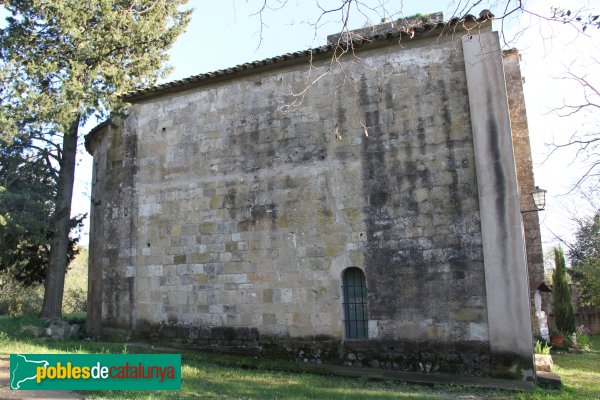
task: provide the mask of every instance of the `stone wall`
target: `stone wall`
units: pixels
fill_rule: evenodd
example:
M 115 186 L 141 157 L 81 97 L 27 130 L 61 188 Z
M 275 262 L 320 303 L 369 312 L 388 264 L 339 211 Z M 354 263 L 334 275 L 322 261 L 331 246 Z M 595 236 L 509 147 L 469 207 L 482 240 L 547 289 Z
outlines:
M 206 348 L 233 345 L 253 352 L 315 362 L 328 361 L 402 369 L 490 374 L 488 321 L 477 181 L 465 67 L 460 41 L 434 36 L 401 44 L 386 40 L 361 50 L 357 58 L 347 57 L 339 68 L 317 82 L 302 100 L 302 105 L 286 113 L 275 110 L 294 99 L 281 93 L 302 90 L 307 82 L 326 70 L 329 59 L 315 60 L 310 78 L 305 63 L 258 69 L 228 80 L 215 80 L 190 90 L 157 95 L 133 105 L 124 121 L 99 129 L 89 143 L 95 158 L 94 208 L 90 257 L 93 320 L 88 327 L 93 333 L 109 327 L 128 328 L 139 334 Z M 342 305 L 341 275 L 349 266 L 364 270 L 368 292 L 368 341 L 345 340 Z
M 600 309 L 597 307 L 583 306 L 579 306 L 576 311 L 576 325 L 579 326 L 583 325 L 591 330 L 592 334 L 596 335 L 600 333 Z
M 115 117 L 112 122 L 105 124 L 94 137 L 91 144 L 94 148 L 94 170 L 92 178 L 92 190 L 90 224 L 89 272 L 87 314 L 87 332 L 99 332 L 102 325 L 126 328 L 131 328 L 134 317 L 136 261 L 136 239 L 135 220 L 137 204 L 135 173 L 136 169 L 137 137 L 132 129 L 133 119 L 127 119 L 125 125 L 121 118 Z
M 492 354 L 493 374 L 509 373 L 516 368 L 524 379 L 534 378 L 533 359 L 531 348 L 531 320 L 525 246 L 517 177 L 506 83 L 500 40 L 496 33 L 483 33 L 479 35 L 469 35 L 462 38 L 467 78 L 478 187 L 485 276 L 490 348 Z M 510 360 L 516 360 L 512 366 Z
M 533 328 L 535 334 L 540 334 L 539 325 L 535 312 L 534 294 L 539 285 L 544 282 L 544 273 L 543 254 L 538 212 L 529 212 L 536 209 L 530 192 L 536 187 L 535 183 L 532 160 L 523 87 L 523 79 L 520 72 L 519 61 L 520 56 L 516 50 L 503 52 L 503 61 L 507 84 L 508 100 L 511 122 L 512 135 L 521 209 L 526 211 L 522 215 L 527 255 L 528 276 Z M 543 311 L 547 312 L 548 304 L 542 303 Z

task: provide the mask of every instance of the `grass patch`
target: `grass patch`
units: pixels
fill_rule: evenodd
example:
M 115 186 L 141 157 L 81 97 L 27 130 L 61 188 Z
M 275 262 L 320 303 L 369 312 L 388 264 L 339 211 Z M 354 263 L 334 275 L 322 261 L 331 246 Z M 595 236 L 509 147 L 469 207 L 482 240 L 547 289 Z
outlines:
M 180 392 L 106 392 L 82 392 L 89 399 L 197 399 L 201 398 L 244 399 L 516 399 L 600 399 L 600 337 L 595 335 L 592 339 L 592 352 L 577 354 L 562 353 L 553 355 L 557 370 L 563 379 L 565 389 L 558 391 L 538 388 L 532 392 L 515 392 L 487 389 L 437 385 L 432 387 L 406 384 L 390 380 L 374 381 L 364 378 L 346 378 L 318 375 L 305 372 L 289 372 L 274 370 L 286 363 L 276 362 L 254 364 L 247 359 L 234 357 L 222 357 L 212 354 L 182 351 L 182 369 L 183 387 Z M 67 341 L 57 342 L 24 336 L 20 330 L 23 325 L 43 326 L 43 322 L 32 316 L 0 317 L 0 354 L 18 353 L 144 353 L 157 351 L 147 346 L 138 346 L 134 344 L 99 342 Z
M 40 319 L 37 315 L 31 314 L 27 314 L 18 317 L 6 316 L 0 316 L 0 336 L 2 333 L 4 337 L 13 339 L 18 341 L 18 338 L 22 338 L 27 335 L 22 332 L 21 328 L 25 326 L 30 326 L 45 327 L 45 322 Z
M 553 354 L 553 358 L 555 365 L 557 365 L 556 371 L 561 377 L 565 387 L 563 391 L 565 396 L 555 398 L 568 399 L 575 398 L 596 399 L 600 399 L 600 335 L 590 336 L 591 342 L 591 351 L 578 354 L 572 354 L 564 352 Z

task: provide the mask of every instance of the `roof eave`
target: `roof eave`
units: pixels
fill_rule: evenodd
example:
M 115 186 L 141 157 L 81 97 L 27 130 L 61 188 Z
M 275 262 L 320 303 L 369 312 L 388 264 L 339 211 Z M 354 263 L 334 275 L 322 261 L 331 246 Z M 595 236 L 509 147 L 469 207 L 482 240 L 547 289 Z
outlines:
M 229 79 L 235 76 L 242 76 L 280 67 L 296 64 L 310 59 L 315 60 L 323 58 L 331 54 L 338 49 L 338 45 L 329 44 L 321 47 L 299 51 L 257 61 L 246 63 L 229 68 L 192 76 L 187 78 L 123 94 L 120 99 L 130 103 L 134 103 L 163 95 L 187 90 L 207 84 Z M 401 39 L 414 40 L 428 38 L 441 35 L 450 35 L 460 32 L 469 32 L 474 29 L 484 29 L 491 28 L 491 19 L 488 14 L 478 18 L 469 15 L 462 19 L 453 19 L 447 22 L 427 25 L 411 31 L 400 31 L 390 32 L 386 34 L 367 37 L 352 42 L 353 50 L 365 49 L 384 45 L 391 41 Z

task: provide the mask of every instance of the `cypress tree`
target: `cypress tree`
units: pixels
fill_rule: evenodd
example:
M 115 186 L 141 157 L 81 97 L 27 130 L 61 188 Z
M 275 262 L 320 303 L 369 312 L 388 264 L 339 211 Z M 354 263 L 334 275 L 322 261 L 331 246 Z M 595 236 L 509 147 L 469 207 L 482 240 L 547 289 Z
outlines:
M 575 332 L 575 320 L 574 311 L 569 284 L 567 278 L 564 253 L 561 247 L 554 248 L 555 268 L 553 275 L 553 288 L 554 308 L 553 306 L 555 320 L 558 331 L 565 335 Z

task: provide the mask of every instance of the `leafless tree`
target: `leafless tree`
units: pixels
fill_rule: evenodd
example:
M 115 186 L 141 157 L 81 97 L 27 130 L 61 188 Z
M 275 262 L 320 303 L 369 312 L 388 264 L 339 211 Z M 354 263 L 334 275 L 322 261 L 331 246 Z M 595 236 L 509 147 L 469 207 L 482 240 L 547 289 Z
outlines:
M 600 181 L 600 92 L 596 83 L 586 74 L 580 74 L 569 71 L 563 79 L 571 81 L 580 88 L 581 97 L 578 102 L 566 103 L 554 110 L 559 116 L 568 118 L 576 116 L 587 122 L 579 126 L 573 126 L 573 131 L 567 140 L 551 143 L 549 145 L 551 149 L 548 155 L 547 159 L 562 150 L 570 149 L 574 150 L 574 158 L 584 165 L 584 171 L 568 192 L 574 191 L 589 182 L 592 190 L 597 189 Z M 597 59 L 593 59 L 596 64 L 600 65 Z

